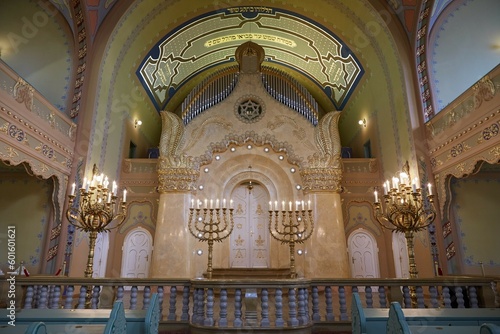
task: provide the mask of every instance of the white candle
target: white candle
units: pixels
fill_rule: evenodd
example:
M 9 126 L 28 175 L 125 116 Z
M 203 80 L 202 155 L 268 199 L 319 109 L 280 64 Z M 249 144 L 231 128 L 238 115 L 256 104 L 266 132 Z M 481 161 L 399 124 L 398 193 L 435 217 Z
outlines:
M 204 201 L 204 207 L 206 210 L 208 201 L 206 198 Z
M 418 178 L 414 178 L 412 184 L 412 191 L 415 192 L 416 192 L 418 180 L 416 179 Z
M 220 208 L 220 203 L 219 199 L 216 199 L 216 208 Z
M 387 195 L 387 185 L 385 182 L 383 185 L 384 193 L 384 195 Z
M 200 209 L 201 201 L 202 200 L 197 200 L 197 209 Z
M 375 202 L 378 203 L 378 193 L 375 189 L 374 194 L 375 198 Z
M 108 193 L 108 196 L 107 203 L 111 203 L 111 193 Z
M 85 177 L 82 184 L 82 189 L 86 189 L 85 188 L 87 184 L 87 178 Z
M 275 203 L 274 210 L 277 211 L 278 209 L 278 201 L 275 201 Z
M 194 199 L 191 199 L 191 208 L 194 208 Z
M 282 211 L 285 211 L 285 201 L 282 201 Z
M 294 210 L 298 211 L 299 203 L 301 202 L 297 201 L 296 202 L 296 209 Z
M 71 196 L 74 196 L 75 194 L 76 184 L 74 183 L 73 182 L 71 192 Z
M 304 210 L 305 210 L 304 202 L 302 199 L 301 204 L 301 209 Z
M 308 200 L 308 210 L 310 210 L 310 206 L 311 202 L 312 201 Z
M 116 196 L 117 189 L 117 185 L 115 181 L 113 181 L 112 190 L 114 196 Z
M 230 199 L 230 209 L 233 209 L 233 201 L 234 200 Z
M 431 183 L 428 183 L 428 193 L 429 191 L 428 195 L 432 195 L 432 187 Z
M 293 202 L 289 201 L 289 211 L 292 211 L 292 203 Z
M 213 209 L 213 199 L 210 199 L 210 209 Z
M 226 208 L 226 200 L 224 197 L 223 202 L 223 208 Z
M 125 188 L 123 191 L 123 202 L 127 202 L 126 201 L 127 190 Z
M 273 202 L 269 201 L 269 210 L 272 211 L 272 203 Z
M 85 191 L 88 192 L 89 191 L 89 187 L 91 183 L 92 182 L 88 181 L 87 182 L 85 186 Z

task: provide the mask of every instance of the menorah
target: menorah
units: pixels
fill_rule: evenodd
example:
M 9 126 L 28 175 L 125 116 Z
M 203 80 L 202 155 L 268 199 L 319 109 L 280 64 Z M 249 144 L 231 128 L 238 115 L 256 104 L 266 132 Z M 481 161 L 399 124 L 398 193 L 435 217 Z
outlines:
M 203 208 L 200 208 L 202 205 L 201 201 L 197 201 L 197 209 L 194 208 L 194 200 L 192 200 L 189 216 L 189 220 L 188 225 L 190 233 L 199 241 L 208 243 L 208 255 L 207 278 L 211 279 L 213 270 L 212 266 L 213 252 L 213 246 L 214 242 L 220 242 L 230 236 L 234 227 L 232 199 L 230 202 L 230 208 L 226 208 L 226 200 L 224 199 L 221 207 L 218 198 L 214 209 L 213 200 L 210 200 L 210 206 L 208 206 L 208 202 L 205 198 L 205 203 Z
M 71 193 L 69 196 L 69 205 L 66 214 L 69 222 L 76 228 L 82 231 L 89 233 L 89 251 L 86 269 L 84 272 L 84 278 L 92 278 L 93 272 L 93 265 L 95 245 L 98 233 L 104 232 L 108 232 L 112 229 L 119 227 L 124 221 L 126 214 L 126 190 L 123 191 L 122 202 L 117 202 L 117 184 L 113 181 L 111 190 L 108 188 L 109 184 L 108 178 L 103 174 L 98 175 L 97 167 L 94 164 L 93 171 L 93 177 L 88 182 L 85 177 L 82 187 L 79 189 L 80 197 L 78 206 L 73 206 L 77 184 L 73 183 Z M 91 287 L 87 287 L 87 293 L 85 307 L 90 309 L 91 293 L 92 295 Z M 112 226 L 111 225 L 114 221 L 118 222 Z
M 430 182 L 428 185 L 427 197 L 428 205 L 424 200 L 421 187 L 418 187 L 419 182 L 417 178 L 413 179 L 411 186 L 408 162 L 407 161 L 401 173 L 399 178 L 394 177 L 392 181 L 392 187 L 388 180 L 383 184 L 384 192 L 384 206 L 379 202 L 377 190 L 375 191 L 374 214 L 376 219 L 381 226 L 392 231 L 404 233 L 407 242 L 407 246 L 409 262 L 409 270 L 410 278 L 418 278 L 418 273 L 415 260 L 414 241 L 414 234 L 419 231 L 423 230 L 431 224 L 436 219 L 436 211 L 434 207 L 434 198 Z M 416 302 L 413 286 L 411 289 L 412 301 Z
M 289 202 L 288 206 L 289 210 L 285 210 L 285 202 L 282 200 L 282 210 L 279 210 L 277 201 L 275 201 L 274 210 L 273 209 L 272 202 L 269 203 L 269 231 L 272 237 L 284 244 L 288 244 L 290 251 L 290 278 L 296 278 L 297 276 L 295 265 L 295 244 L 302 244 L 312 235 L 314 228 L 314 223 L 310 206 L 310 201 L 308 201 L 308 206 L 306 210 L 303 201 L 295 203 L 295 210 L 292 210 L 292 202 Z

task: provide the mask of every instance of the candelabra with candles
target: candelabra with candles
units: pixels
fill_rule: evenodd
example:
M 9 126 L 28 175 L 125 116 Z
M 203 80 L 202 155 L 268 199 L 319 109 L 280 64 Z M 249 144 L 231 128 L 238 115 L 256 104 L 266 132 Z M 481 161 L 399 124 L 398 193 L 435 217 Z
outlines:
M 310 201 L 307 202 L 307 210 L 303 201 L 297 201 L 295 204 L 295 210 L 292 210 L 292 202 L 288 202 L 288 210 L 285 209 L 285 201 L 282 201 L 281 210 L 279 210 L 277 201 L 275 201 L 273 209 L 272 202 L 269 202 L 269 231 L 272 237 L 283 244 L 288 243 L 290 251 L 290 278 L 296 278 L 297 276 L 295 265 L 295 244 L 301 244 L 311 237 L 314 229 L 314 223 L 310 206 Z
M 78 206 L 73 206 L 76 195 L 76 184 L 73 182 L 71 193 L 69 196 L 69 207 L 66 213 L 69 222 L 76 228 L 82 231 L 89 233 L 89 251 L 86 269 L 84 273 L 84 278 L 92 278 L 95 245 L 98 233 L 105 232 L 109 232 L 111 229 L 119 227 L 124 221 L 126 214 L 126 190 L 124 190 L 122 200 L 118 202 L 117 189 L 117 184 L 113 180 L 112 189 L 109 189 L 109 184 L 108 177 L 103 174 L 99 174 L 95 164 L 93 170 L 93 175 L 91 180 L 84 179 L 83 185 L 79 190 L 80 197 Z M 91 291 L 91 287 L 87 287 L 86 309 L 90 307 Z M 117 223 L 111 226 L 112 221 Z
M 211 279 L 213 270 L 212 266 L 213 250 L 213 246 L 214 242 L 220 242 L 230 236 L 234 228 L 233 209 L 233 202 L 231 199 L 229 209 L 226 206 L 226 200 L 222 199 L 222 207 L 218 198 L 215 203 L 211 198 L 209 206 L 206 198 L 203 206 L 200 200 L 196 201 L 196 209 L 194 206 L 194 198 L 191 203 L 188 226 L 190 233 L 199 241 L 208 243 L 208 255 L 207 278 Z
M 374 209 L 375 218 L 382 227 L 394 231 L 404 233 L 407 243 L 407 248 L 409 260 L 409 270 L 410 278 L 418 278 L 418 273 L 415 260 L 414 241 L 414 234 L 428 227 L 436 219 L 436 211 L 434 205 L 434 197 L 431 184 L 429 182 L 426 198 L 428 203 L 426 203 L 422 189 L 418 187 L 419 183 L 418 178 L 414 178 L 410 184 L 410 178 L 408 162 L 407 161 L 401 173 L 399 178 L 394 177 L 392 181 L 392 186 L 387 180 L 383 185 L 384 190 L 383 199 L 383 205 L 379 200 L 377 191 L 373 192 L 375 196 Z M 413 301 L 415 301 L 414 288 L 411 291 Z

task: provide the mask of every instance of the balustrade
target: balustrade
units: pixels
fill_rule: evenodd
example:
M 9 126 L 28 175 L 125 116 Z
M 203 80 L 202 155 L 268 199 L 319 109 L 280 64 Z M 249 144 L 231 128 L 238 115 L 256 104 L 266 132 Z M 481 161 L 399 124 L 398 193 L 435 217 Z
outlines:
M 464 308 L 497 307 L 496 281 L 487 277 L 444 277 L 425 279 L 273 279 L 261 280 L 249 279 L 233 280 L 211 279 L 120 279 L 57 277 L 17 277 L 16 283 L 23 295 L 16 306 L 24 308 L 84 308 L 87 286 L 92 289 L 92 308 L 105 308 L 101 303 L 103 291 L 113 290 L 113 300 L 122 300 L 126 309 L 148 309 L 152 293 L 157 292 L 159 298 L 163 324 L 188 324 L 201 328 L 299 328 L 310 327 L 316 324 L 341 324 L 351 320 L 350 305 L 352 292 L 359 292 L 365 308 L 387 308 L 391 301 L 399 301 L 405 308 L 413 307 L 409 288 L 414 286 L 417 297 L 416 308 Z M 112 302 L 107 301 L 109 309 Z

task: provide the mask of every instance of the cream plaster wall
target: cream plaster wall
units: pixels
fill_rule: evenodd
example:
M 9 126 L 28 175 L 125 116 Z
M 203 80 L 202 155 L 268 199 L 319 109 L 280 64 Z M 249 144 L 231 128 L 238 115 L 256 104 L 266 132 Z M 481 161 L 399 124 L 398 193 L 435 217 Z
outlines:
M 15 226 L 16 258 L 16 268 L 22 260 L 30 274 L 43 274 L 47 255 L 45 243 L 50 232 L 50 223 L 52 219 L 52 193 L 53 189 L 52 180 L 39 179 L 19 171 L 11 173 L 0 173 L 0 245 L 5 245 L 5 249 L 0 250 L 0 268 L 5 273 L 9 271 L 7 263 L 7 226 Z M 54 274 L 54 271 L 47 274 Z

